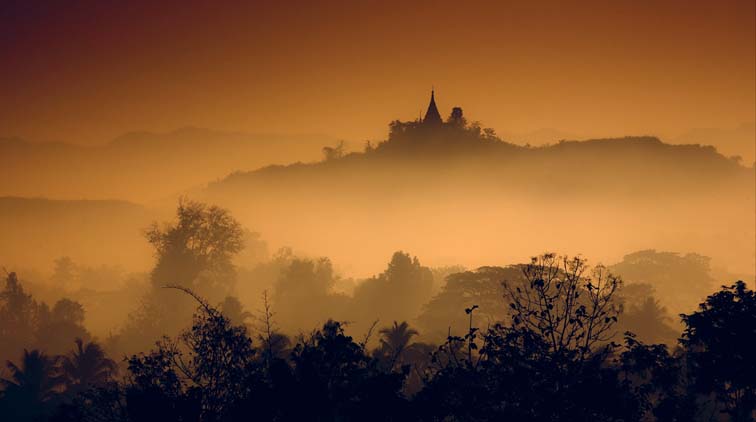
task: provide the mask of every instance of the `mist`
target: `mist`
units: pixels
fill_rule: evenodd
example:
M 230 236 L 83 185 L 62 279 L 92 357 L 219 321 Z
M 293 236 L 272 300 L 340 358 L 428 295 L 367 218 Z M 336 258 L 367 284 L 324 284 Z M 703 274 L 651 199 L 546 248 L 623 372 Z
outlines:
M 272 146 L 233 136 L 187 128 L 167 135 L 132 134 L 92 152 L 64 146 L 60 155 L 36 146 L 15 154 L 30 162 L 40 153 L 39 179 L 6 185 L 17 193 L 37 189 L 51 198 L 0 197 L 0 227 L 5 239 L 0 250 L 7 276 L 3 299 L 4 328 L 11 340 L 0 351 L 9 363 L 20 347 L 27 347 L 23 360 L 45 360 L 47 355 L 28 355 L 28 348 L 65 357 L 73 339 L 99 353 L 105 378 L 86 382 L 103 384 L 151 363 L 142 353 L 155 345 L 166 354 L 176 345 L 166 339 L 175 338 L 191 350 L 212 324 L 232 324 L 256 334 L 268 359 L 287 359 L 325 335 L 352 340 L 390 373 L 399 360 L 427 372 L 443 350 L 449 365 L 461 341 L 475 343 L 474 312 L 481 324 L 497 327 L 511 317 L 517 325 L 533 303 L 516 285 L 539 291 L 541 277 L 588 293 L 605 325 L 585 339 L 602 345 L 625 332 L 628 351 L 639 341 L 673 347 L 688 320 L 674 317 L 691 313 L 716 289 L 734 279 L 754 281 L 756 190 L 754 169 L 703 144 L 672 145 L 650 136 L 561 141 L 540 146 L 523 146 L 502 140 L 495 131 L 467 121 L 460 107 L 442 120 L 432 98 L 424 119 L 390 122 L 387 138 L 351 152 L 342 141 L 320 147 L 321 158 L 282 164 L 253 164 L 309 154 L 284 144 Z M 416 373 L 402 381 L 402 396 L 426 395 L 428 380 Z M 77 162 L 73 178 L 53 181 L 60 168 Z M 99 198 L 105 191 L 124 199 L 55 199 L 89 195 Z M 484 338 L 492 340 L 504 334 L 491 328 Z M 132 356 L 120 362 L 105 356 Z M 560 301 L 559 286 L 550 300 Z M 130 168 L 118 173 L 117 162 Z M 196 352 L 201 360 L 211 352 Z
M 0 398 L 0 420 L 19 421 L 440 421 L 749 421 L 756 418 L 756 364 L 753 338 L 756 320 L 756 150 L 753 1 L 728 0 L 722 4 L 640 4 L 633 2 L 579 4 L 267 4 L 211 5 L 190 1 L 180 8 L 167 4 L 12 4 L 0 16 L 0 57 L 7 68 L 0 81 Z
M 672 145 L 648 136 L 558 142 L 537 147 L 517 145 L 498 138 L 495 131 L 467 122 L 461 111 L 434 127 L 423 121 L 392 122 L 385 141 L 370 142 L 352 153 L 340 142 L 318 147 L 321 157 L 289 164 L 266 164 L 249 171 L 234 166 L 298 155 L 284 144 L 256 143 L 234 135 L 226 143 L 218 132 L 187 129 L 167 135 L 130 134 L 89 156 L 79 155 L 78 182 L 64 181 L 47 192 L 52 196 L 100 195 L 85 180 L 129 200 L 85 200 L 8 197 L 1 199 L 4 266 L 26 274 L 34 293 L 50 301 L 73 296 L 86 303 L 92 332 L 101 337 L 114 335 L 128 325 L 148 289 L 159 254 L 144 237 L 149 224 L 174 222 L 176 204 L 186 202 L 220 207 L 243 228 L 242 245 L 227 262 L 233 268 L 224 294 L 211 292 L 218 304 L 228 295 L 251 313 L 261 308 L 264 291 L 290 334 L 311 328 L 313 321 L 335 318 L 351 321 L 348 332 L 366 331 L 374 320 L 389 321 L 393 318 L 416 322 L 453 274 L 489 266 L 505 267 L 527 262 L 531 256 L 547 251 L 589 259 L 593 264 L 620 265 L 627 255 L 649 250 L 686 256 L 700 255 L 708 261 L 697 276 L 708 280 L 700 295 L 683 299 L 688 289 L 683 279 L 653 286 L 656 297 L 672 316 L 693 309 L 708 291 L 732 278 L 754 279 L 754 170 L 706 145 Z M 382 275 L 398 250 L 429 271 L 428 283 L 399 316 L 381 317 L 381 306 L 360 315 L 359 294 Z M 287 304 L 280 286 L 291 264 L 299 262 L 312 264 L 311 274 L 325 273 L 319 300 L 305 294 L 306 303 Z M 109 149 L 133 151 L 118 158 L 124 163 L 143 162 L 129 173 L 109 172 L 111 179 L 100 175 L 112 166 Z M 57 275 L 62 257 L 72 262 L 68 281 L 61 283 Z M 103 304 L 118 298 L 106 296 L 127 289 L 134 303 Z M 146 183 L 143 178 L 161 179 L 159 184 Z M 211 156 L 198 152 L 213 145 Z M 48 150 L 26 152 L 39 153 L 51 160 Z M 70 195 L 60 190 L 70 182 Z M 629 282 L 648 283 L 643 277 Z M 67 163 L 67 154 L 57 162 Z M 113 188 L 108 180 L 119 180 Z

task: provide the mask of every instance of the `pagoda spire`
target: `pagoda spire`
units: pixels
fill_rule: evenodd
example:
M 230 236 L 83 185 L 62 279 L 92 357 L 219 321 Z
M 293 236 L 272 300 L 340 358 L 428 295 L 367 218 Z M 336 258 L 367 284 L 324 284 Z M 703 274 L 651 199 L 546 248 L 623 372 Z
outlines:
M 434 89 L 432 89 L 430 102 L 424 118 L 422 123 L 431 124 L 438 124 L 442 123 L 441 117 L 436 105 L 435 100 Z

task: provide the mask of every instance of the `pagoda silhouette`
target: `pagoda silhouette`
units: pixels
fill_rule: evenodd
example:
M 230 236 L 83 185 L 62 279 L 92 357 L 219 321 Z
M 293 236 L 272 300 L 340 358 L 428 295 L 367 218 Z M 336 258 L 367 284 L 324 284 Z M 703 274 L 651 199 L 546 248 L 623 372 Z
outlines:
M 431 94 L 430 102 L 422 122 L 427 125 L 439 125 L 443 123 L 443 121 L 436 105 L 435 100 L 435 93 L 432 89 Z

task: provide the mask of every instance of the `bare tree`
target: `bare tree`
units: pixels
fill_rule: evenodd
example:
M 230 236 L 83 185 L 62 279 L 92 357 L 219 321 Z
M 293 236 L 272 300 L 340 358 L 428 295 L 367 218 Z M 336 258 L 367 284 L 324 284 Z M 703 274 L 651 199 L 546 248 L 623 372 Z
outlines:
M 514 325 L 524 328 L 538 334 L 547 342 L 554 353 L 576 353 L 580 359 L 591 353 L 595 344 L 609 341 L 613 334 L 612 328 L 616 321 L 620 309 L 612 298 L 621 284 L 621 279 L 611 274 L 604 266 L 589 267 L 584 259 L 577 257 L 572 258 L 550 254 L 545 254 L 531 259 L 531 263 L 523 266 L 524 280 L 503 282 L 506 296 L 510 301 Z
M 284 357 L 287 349 L 291 343 L 290 339 L 283 334 L 279 333 L 273 318 L 275 314 L 272 309 L 267 290 L 264 290 L 262 294 L 263 307 L 260 314 L 257 318 L 259 322 L 258 334 L 258 338 L 262 344 L 263 348 L 263 356 L 268 369 L 272 360 Z
M 198 302 L 199 306 L 193 317 L 192 327 L 186 330 L 175 340 L 167 337 L 157 343 L 157 348 L 147 354 L 135 355 L 128 359 L 132 382 L 139 383 L 150 378 L 154 374 L 161 374 L 168 382 L 163 388 L 173 389 L 173 394 L 182 394 L 193 390 L 199 392 L 201 420 L 211 421 L 222 420 L 225 413 L 229 411 L 234 403 L 246 397 L 249 392 L 245 382 L 248 376 L 256 372 L 255 350 L 244 326 L 235 325 L 217 309 L 213 307 L 203 298 L 190 289 L 179 285 L 162 286 L 167 289 L 176 289 L 192 297 Z

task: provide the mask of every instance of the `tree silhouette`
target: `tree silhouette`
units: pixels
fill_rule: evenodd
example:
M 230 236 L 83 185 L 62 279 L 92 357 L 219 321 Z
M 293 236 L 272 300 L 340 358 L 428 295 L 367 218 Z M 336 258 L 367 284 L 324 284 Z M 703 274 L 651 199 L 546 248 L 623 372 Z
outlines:
M 365 281 L 356 287 L 354 293 L 354 299 L 355 317 L 365 321 L 372 321 L 377 318 L 383 320 L 409 320 L 415 317 L 423 304 L 431 297 L 433 282 L 433 275 L 429 268 L 421 265 L 417 257 L 413 257 L 401 251 L 397 251 L 393 255 L 385 271 L 379 275 Z
M 640 401 L 645 415 L 644 419 L 665 421 L 686 420 L 696 420 L 696 404 L 688 392 L 684 377 L 683 362 L 675 356 L 669 353 L 667 346 L 663 344 L 654 344 L 648 345 L 638 340 L 634 334 L 627 332 L 625 338 L 625 350 L 621 353 L 619 361 L 620 370 L 619 376 L 633 391 Z
M 600 266 L 590 269 L 582 258 L 559 257 L 553 254 L 546 254 L 532 258 L 531 263 L 522 267 L 525 281 L 505 282 L 504 284 L 513 314 L 514 325 L 536 333 L 547 342 L 554 353 L 576 354 L 581 359 L 591 354 L 594 345 L 611 340 L 613 333 L 611 329 L 616 322 L 619 309 L 613 298 L 622 281 L 607 271 L 605 267 Z
M 167 400 L 170 409 L 180 410 L 203 420 L 223 420 L 235 403 L 245 398 L 248 393 L 246 385 L 247 377 L 256 374 L 257 366 L 254 360 L 255 351 L 244 327 L 233 325 L 228 318 L 189 289 L 179 286 L 168 286 L 186 293 L 199 302 L 198 312 L 194 314 L 192 327 L 182 333 L 176 341 L 165 338 L 152 353 L 132 356 L 128 361 L 133 381 L 129 388 L 140 399 L 134 406 L 140 414 L 148 414 L 157 397 Z M 194 402 L 194 407 L 186 402 Z
M 344 141 L 340 139 L 334 147 L 326 146 L 322 148 L 322 152 L 324 157 L 324 161 L 329 161 L 339 159 L 343 157 L 345 152 L 345 148 Z
M 607 421 L 640 420 L 640 404 L 627 386 L 617 378 L 616 369 L 606 360 L 607 354 L 597 354 L 578 359 L 579 353 L 556 352 L 550 342 L 537 330 L 514 324 L 510 326 L 497 324 L 482 332 L 472 325 L 464 337 L 450 336 L 433 356 L 433 370 L 428 374 L 425 385 L 414 400 L 425 420 L 474 420 L 561 421 L 594 420 Z M 467 309 L 469 316 L 474 312 L 474 307 Z
M 236 325 L 247 325 L 247 320 L 253 316 L 250 312 L 245 311 L 241 303 L 237 297 L 233 296 L 228 296 L 220 303 L 219 308 L 220 312 Z
M 612 272 L 619 275 L 628 282 L 651 284 L 654 289 L 662 297 L 673 312 L 677 313 L 690 310 L 700 302 L 711 289 L 716 287 L 715 282 L 710 273 L 710 258 L 694 253 L 683 254 L 653 250 L 638 251 L 624 256 L 622 262 L 614 265 L 610 268 Z
M 262 298 L 262 302 L 263 308 L 259 311 L 258 322 L 258 338 L 261 343 L 262 357 L 265 362 L 269 370 L 272 363 L 277 360 L 282 360 L 286 358 L 290 352 L 289 347 L 291 343 L 290 339 L 285 335 L 278 332 L 274 319 L 274 313 L 272 310 L 272 306 L 268 298 L 267 291 L 263 291 Z
M 60 367 L 65 380 L 67 391 L 74 393 L 80 392 L 95 386 L 101 386 L 112 380 L 118 368 L 115 362 L 107 357 L 104 351 L 100 345 L 92 342 L 86 343 L 78 337 L 75 341 L 76 347 L 69 355 L 61 357 L 61 363 Z
M 339 295 L 331 294 L 331 290 L 336 280 L 332 263 L 329 258 L 320 258 L 315 260 L 294 258 L 282 269 L 274 287 L 272 301 L 277 310 L 278 321 L 284 329 L 291 330 L 298 329 L 305 321 L 324 321 L 329 318 L 342 316 L 341 311 L 344 307 L 345 297 Z
M 231 258 L 243 248 L 244 233 L 239 222 L 234 219 L 227 210 L 182 198 L 177 206 L 175 222 L 161 225 L 154 223 L 145 231 L 146 238 L 155 250 L 157 262 L 150 275 L 152 287 L 134 312 L 129 315 L 129 320 L 121 333 L 124 342 L 138 347 L 142 350 L 165 334 L 174 335 L 180 331 L 185 320 L 191 317 L 194 307 L 192 301 L 163 290 L 165 285 L 177 285 L 194 290 L 207 297 L 214 303 L 218 303 L 232 292 L 235 270 Z
M 65 298 L 56 302 L 51 311 L 48 312 L 46 307 L 41 308 L 45 310 L 40 312 L 39 324 L 37 328 L 36 338 L 36 344 L 50 353 L 62 354 L 69 350 L 71 342 L 77 338 L 88 340 L 91 336 L 84 326 L 85 312 L 83 306 L 78 302 Z
M 461 127 L 466 127 L 467 123 L 463 115 L 463 111 L 461 107 L 454 107 L 451 112 L 447 120 L 448 124 Z
M 146 236 L 149 242 L 155 249 L 158 261 L 152 273 L 153 283 L 159 287 L 169 284 L 178 284 L 188 287 L 207 287 L 192 285 L 198 282 L 197 277 L 204 271 L 211 271 L 222 279 L 233 271 L 232 257 L 243 248 L 244 233 L 239 222 L 234 219 L 227 210 L 217 207 L 182 199 L 177 208 L 177 220 L 175 224 L 162 227 L 155 223 L 146 230 Z M 227 290 L 227 280 L 220 280 L 221 284 L 213 287 Z
M 57 287 L 67 290 L 73 290 L 76 279 L 77 266 L 69 256 L 62 256 L 54 261 L 54 270 L 51 279 Z
M 51 309 L 45 302 L 38 302 L 29 294 L 25 292 L 16 274 L 12 272 L 7 275 L 5 290 L 0 291 L 0 339 L 0 358 L 11 359 L 24 348 L 31 349 L 35 348 L 43 350 L 52 355 L 64 353 L 69 350 L 71 342 L 76 338 L 88 339 L 90 335 L 83 325 L 85 312 L 81 304 L 70 299 L 64 298 L 57 301 Z
M 747 288 L 742 280 L 731 286 L 723 286 L 720 291 L 710 296 L 699 306 L 699 310 L 689 315 L 681 315 L 686 327 L 680 342 L 685 346 L 690 370 L 695 379 L 697 391 L 705 393 L 713 393 L 728 414 L 736 421 L 751 421 L 756 411 L 756 342 L 752 340 L 756 337 L 756 292 Z
M 0 336 L 3 340 L 0 344 L 0 359 L 10 359 L 24 347 L 31 347 L 34 343 L 36 331 L 40 315 L 40 308 L 31 295 L 25 292 L 15 272 L 9 272 L 6 278 L 5 287 L 0 293 Z
M 446 277 L 446 283 L 441 291 L 423 306 L 423 312 L 419 315 L 418 320 L 425 336 L 432 335 L 434 339 L 441 341 L 445 339 L 450 328 L 452 333 L 460 333 L 466 331 L 468 326 L 467 317 L 459 311 L 478 304 L 477 316 L 485 321 L 492 323 L 503 321 L 508 317 L 508 310 L 502 304 L 505 291 L 502 285 L 502 280 L 518 280 L 523 278 L 521 267 L 512 266 L 504 268 L 500 267 L 481 267 L 474 271 L 464 271 L 451 274 Z
M 430 372 L 425 388 L 418 393 L 417 403 L 430 420 L 456 419 L 461 420 L 638 420 L 642 413 L 639 401 L 626 384 L 617 377 L 617 368 L 608 361 L 616 346 L 605 343 L 609 338 L 619 310 L 612 299 L 621 281 L 599 266 L 591 270 L 581 258 L 558 257 L 551 253 L 532 258 L 531 264 L 521 266 L 522 277 L 504 281 L 505 297 L 510 300 L 511 324 L 496 323 L 482 331 L 473 324 L 473 315 L 478 306 L 465 309 L 470 322 L 468 332 L 464 337 L 450 335 L 433 357 L 434 372 Z M 597 354 L 595 349 L 598 344 L 606 346 Z
M 84 322 L 85 314 L 83 306 L 78 302 L 65 298 L 56 302 L 52 310 L 52 318 L 61 322 L 80 325 Z
M 619 291 L 618 301 L 622 306 L 622 310 L 618 325 L 620 331 L 629 331 L 635 334 L 638 338 L 648 343 L 662 343 L 670 345 L 675 344 L 679 333 L 672 326 L 672 320 L 667 311 L 653 295 L 653 287 L 647 284 L 627 284 Z
M 345 335 L 341 323 L 334 321 L 327 321 L 324 326 L 296 345 L 292 353 L 293 375 L 297 386 L 293 389 L 295 396 L 293 400 L 300 403 L 305 411 L 300 411 L 298 419 L 321 420 L 388 420 L 394 415 L 402 415 L 401 411 L 404 401 L 399 393 L 406 374 L 393 372 L 387 373 L 379 369 L 375 362 L 366 355 L 363 346 L 354 342 L 351 337 Z
M 0 383 L 4 388 L 4 394 L 0 406 L 1 414 L 8 416 L 13 420 L 34 420 L 49 411 L 53 403 L 59 397 L 63 380 L 58 373 L 57 366 L 57 358 L 49 357 L 41 351 L 24 349 L 19 365 L 7 361 L 7 367 L 10 372 L 10 378 L 0 378 Z
M 412 338 L 419 334 L 417 330 L 410 328 L 408 323 L 405 320 L 400 323 L 394 321 L 392 326 L 381 329 L 378 333 L 381 335 L 380 342 L 381 347 L 379 353 L 387 358 L 390 364 L 390 368 L 394 368 L 397 363 L 402 364 L 402 355 L 409 345 Z

